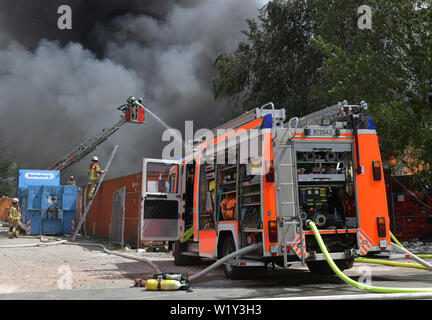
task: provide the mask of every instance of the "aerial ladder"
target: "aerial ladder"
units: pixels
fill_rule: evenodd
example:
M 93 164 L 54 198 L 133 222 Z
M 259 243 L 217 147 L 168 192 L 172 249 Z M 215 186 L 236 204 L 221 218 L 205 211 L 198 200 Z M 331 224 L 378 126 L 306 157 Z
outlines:
M 80 161 L 84 157 L 95 149 L 117 131 L 126 123 L 133 123 L 140 124 L 144 123 L 145 117 L 144 107 L 141 98 L 137 99 L 134 97 L 129 97 L 126 104 L 120 106 L 116 109 L 123 112 L 119 121 L 111 127 L 104 128 L 96 135 L 77 146 L 71 151 L 65 155 L 60 159 L 50 166 L 47 170 L 59 170 L 61 173 L 74 164 Z

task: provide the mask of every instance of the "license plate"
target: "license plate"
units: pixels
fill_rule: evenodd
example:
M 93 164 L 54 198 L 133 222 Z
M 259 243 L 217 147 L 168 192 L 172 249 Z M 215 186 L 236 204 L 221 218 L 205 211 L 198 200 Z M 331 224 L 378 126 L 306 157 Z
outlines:
M 316 136 L 332 136 L 336 135 L 336 133 L 335 129 L 312 129 L 311 135 Z

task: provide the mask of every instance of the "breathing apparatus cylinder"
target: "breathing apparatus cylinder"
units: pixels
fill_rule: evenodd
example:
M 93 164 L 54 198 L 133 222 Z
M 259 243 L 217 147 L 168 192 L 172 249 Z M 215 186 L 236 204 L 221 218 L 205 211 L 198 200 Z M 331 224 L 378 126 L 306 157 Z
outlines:
M 179 281 L 186 280 L 186 278 L 184 275 L 180 274 L 176 274 L 172 273 L 173 274 L 167 273 L 164 273 L 160 274 L 153 274 L 153 279 L 157 279 L 160 277 L 165 280 L 174 280 Z
M 145 285 L 146 290 L 153 291 L 169 291 L 181 289 L 182 288 L 187 286 L 179 281 L 175 280 L 171 280 L 159 278 L 160 279 L 150 279 L 146 280 Z
M 170 273 L 160 273 L 158 274 L 153 274 L 153 279 L 144 280 L 138 279 L 141 281 L 135 282 L 141 286 L 145 286 L 146 290 L 153 291 L 167 291 L 183 289 L 188 289 L 189 287 L 188 281 L 188 277 L 182 274 Z

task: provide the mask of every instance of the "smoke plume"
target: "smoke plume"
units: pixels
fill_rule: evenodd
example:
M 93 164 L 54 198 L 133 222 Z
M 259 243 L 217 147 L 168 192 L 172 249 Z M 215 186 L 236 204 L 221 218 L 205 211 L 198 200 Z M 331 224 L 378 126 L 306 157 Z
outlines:
M 215 73 L 213 62 L 219 52 L 233 49 L 242 37 L 241 30 L 246 28 L 245 18 L 254 18 L 263 1 L 240 0 L 174 1 L 108 1 L 96 0 L 46 1 L 21 0 L 19 7 L 13 0 L 5 0 L 0 3 L 0 134 L 8 148 L 22 168 L 45 169 L 77 145 L 106 127 L 111 126 L 119 120 L 120 114 L 116 109 L 130 96 L 142 97 L 144 104 L 171 126 L 183 131 L 184 120 L 194 120 L 195 130 L 201 127 L 212 128 L 229 108 L 224 102 L 214 101 L 211 89 L 211 80 Z M 163 127 L 148 115 L 145 125 L 126 124 L 96 151 L 103 167 L 114 144 L 120 145 L 110 169 L 109 178 L 141 171 L 143 157 L 160 158 L 162 149 L 166 143 L 161 141 Z M 59 30 L 57 26 L 57 7 L 64 4 L 72 8 L 72 30 Z M 65 176 L 74 175 L 80 184 L 86 182 L 86 170 L 91 154 L 66 172 Z

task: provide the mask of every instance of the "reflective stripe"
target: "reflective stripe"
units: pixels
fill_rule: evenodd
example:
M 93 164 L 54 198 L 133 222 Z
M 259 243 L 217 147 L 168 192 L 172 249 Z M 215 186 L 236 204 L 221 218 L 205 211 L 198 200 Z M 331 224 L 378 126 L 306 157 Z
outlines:
M 300 235 L 301 234 L 297 233 L 297 236 L 294 241 L 297 243 L 295 243 L 290 245 L 290 246 L 300 259 L 301 257 L 301 248 L 299 247 L 300 243 Z M 303 237 L 303 255 L 306 259 L 307 254 L 306 252 L 305 239 L 304 234 Z
M 26 234 L 30 234 L 31 227 L 31 223 L 30 219 L 27 219 L 26 230 Z
M 360 253 L 361 255 L 365 255 L 369 250 L 371 248 L 371 244 L 366 237 L 362 231 L 362 230 L 359 229 L 358 238 L 359 236 L 359 241 Z

